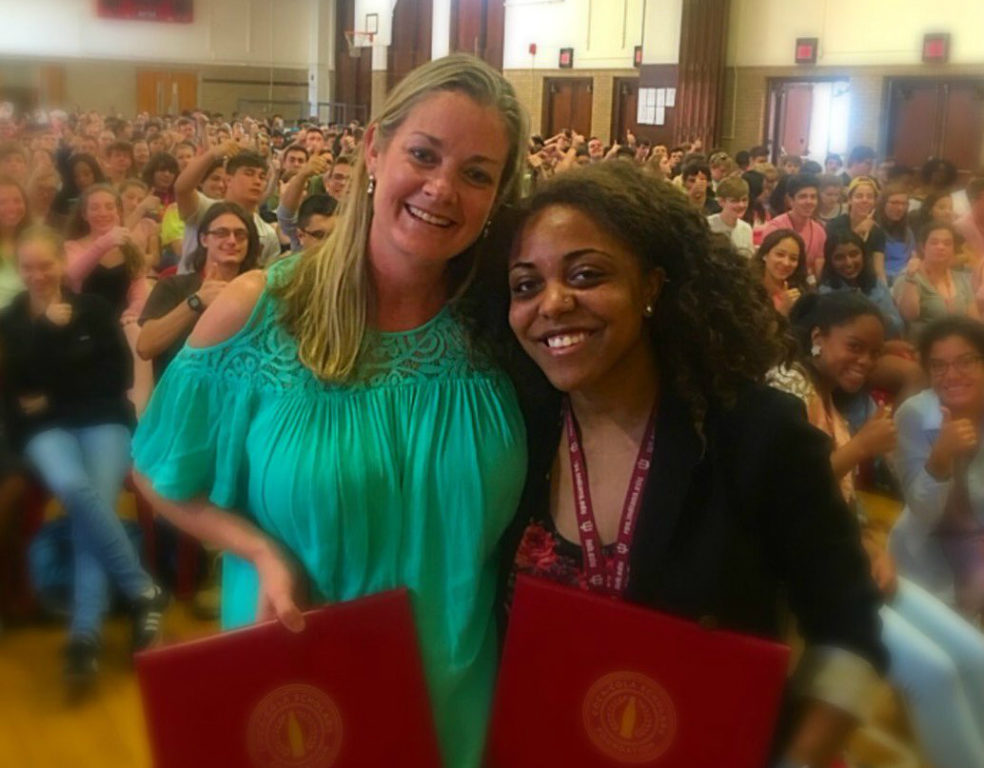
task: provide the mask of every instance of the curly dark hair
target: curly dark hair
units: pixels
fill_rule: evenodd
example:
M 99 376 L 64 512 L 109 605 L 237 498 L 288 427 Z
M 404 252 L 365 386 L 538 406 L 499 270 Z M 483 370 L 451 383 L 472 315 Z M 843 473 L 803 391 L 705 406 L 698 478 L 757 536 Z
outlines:
M 152 156 L 144 167 L 141 175 L 142 179 L 149 189 L 156 190 L 154 179 L 155 174 L 159 171 L 170 171 L 176 179 L 180 172 L 179 166 L 176 158 L 172 155 L 166 152 L 158 152 Z
M 485 327 L 473 328 L 476 337 L 497 338 L 503 345 L 522 351 L 507 326 L 508 301 L 507 258 L 525 223 L 536 213 L 554 205 L 573 206 L 627 246 L 628 250 L 637 256 L 644 272 L 662 268 L 667 278 L 648 327 L 662 377 L 691 409 L 691 415 L 699 429 L 711 405 L 732 406 L 747 383 L 762 380 L 766 372 L 784 356 L 784 322 L 775 312 L 765 290 L 748 267 L 747 260 L 736 253 L 726 237 L 712 235 L 703 216 L 689 204 L 688 199 L 674 185 L 648 176 L 629 163 L 605 163 L 568 171 L 550 180 L 513 210 L 486 245 L 479 277 L 464 300 L 473 321 L 482 322 L 476 307 L 486 307 Z M 527 358 L 525 373 L 513 354 L 499 359 L 513 375 L 522 394 L 531 363 Z

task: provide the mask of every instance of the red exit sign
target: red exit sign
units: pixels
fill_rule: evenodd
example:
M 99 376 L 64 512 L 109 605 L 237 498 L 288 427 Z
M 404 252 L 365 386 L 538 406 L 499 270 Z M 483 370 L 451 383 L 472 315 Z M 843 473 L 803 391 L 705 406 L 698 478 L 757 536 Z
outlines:
M 194 0 L 97 0 L 97 15 L 103 18 L 167 22 L 190 23 L 194 18 L 193 8 Z
M 929 63 L 945 63 L 949 61 L 950 43 L 950 35 L 947 33 L 935 33 L 924 35 L 922 54 L 922 61 Z

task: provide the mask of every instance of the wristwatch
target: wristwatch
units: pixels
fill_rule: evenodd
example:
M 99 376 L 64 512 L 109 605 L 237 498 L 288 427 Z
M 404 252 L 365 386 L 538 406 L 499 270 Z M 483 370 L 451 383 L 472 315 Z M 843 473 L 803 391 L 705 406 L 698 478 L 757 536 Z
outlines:
M 187 305 L 195 312 L 199 314 L 203 312 L 205 308 L 205 306 L 200 297 L 196 294 L 193 294 L 186 299 Z

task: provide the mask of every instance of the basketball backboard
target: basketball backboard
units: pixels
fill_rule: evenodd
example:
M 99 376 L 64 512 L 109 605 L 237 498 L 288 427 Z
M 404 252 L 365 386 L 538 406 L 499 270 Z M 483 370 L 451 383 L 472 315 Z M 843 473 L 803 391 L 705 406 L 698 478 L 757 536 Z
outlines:
M 373 45 L 386 46 L 391 45 L 393 12 L 397 0 L 355 0 L 354 29 L 360 32 L 373 33 Z

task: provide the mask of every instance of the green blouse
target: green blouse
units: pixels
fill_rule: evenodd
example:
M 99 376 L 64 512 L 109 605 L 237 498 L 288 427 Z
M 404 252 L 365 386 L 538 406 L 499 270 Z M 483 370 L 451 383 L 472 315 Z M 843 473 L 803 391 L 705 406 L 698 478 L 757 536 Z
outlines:
M 464 329 L 448 307 L 421 327 L 404 333 L 369 332 L 354 384 L 324 384 L 298 361 L 296 340 L 279 324 L 278 302 L 268 287 L 290 274 L 297 256 L 276 263 L 268 272 L 268 283 L 244 329 L 228 340 L 208 348 L 185 347 L 165 371 L 134 438 L 134 463 L 162 496 L 178 502 L 205 495 L 216 505 L 240 512 L 291 552 L 305 567 L 315 601 L 344 601 L 402 585 L 410 589 L 437 728 L 447 767 L 474 768 L 480 764 L 496 665 L 495 602 L 499 538 L 515 513 L 526 475 L 525 431 L 516 395 L 507 377 L 473 350 Z M 223 564 L 222 623 L 228 629 L 255 621 L 259 585 L 253 565 L 226 553 Z

